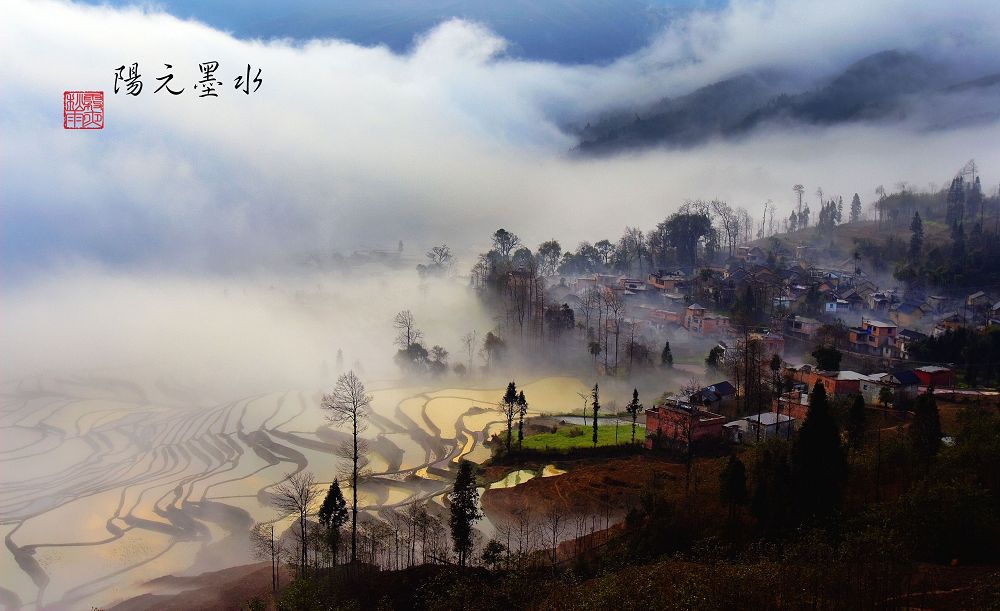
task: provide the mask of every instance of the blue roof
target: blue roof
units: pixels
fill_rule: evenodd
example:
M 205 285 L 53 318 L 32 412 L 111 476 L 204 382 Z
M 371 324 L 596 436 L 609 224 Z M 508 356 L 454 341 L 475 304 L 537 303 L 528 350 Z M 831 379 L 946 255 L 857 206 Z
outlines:
M 735 394 L 736 390 L 734 386 L 729 381 L 722 381 L 703 388 L 702 391 L 706 391 L 713 392 L 723 397 Z
M 901 370 L 899 371 L 892 372 L 892 375 L 899 380 L 901 384 L 905 386 L 914 385 L 919 385 L 920 381 L 918 377 L 913 370 Z

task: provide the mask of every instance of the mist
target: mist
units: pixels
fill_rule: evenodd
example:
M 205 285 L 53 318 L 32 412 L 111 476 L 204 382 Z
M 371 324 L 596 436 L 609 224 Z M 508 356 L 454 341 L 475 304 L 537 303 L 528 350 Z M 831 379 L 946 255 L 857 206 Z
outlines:
M 48 372 L 70 372 L 95 376 L 104 374 L 181 384 L 195 390 L 200 402 L 211 403 L 255 393 L 294 388 L 327 390 L 338 372 L 354 367 L 376 386 L 400 375 L 392 360 L 396 332 L 391 323 L 399 309 L 411 309 L 430 346 L 438 343 L 457 354 L 460 334 L 494 326 L 474 296 L 461 282 L 429 280 L 421 283 L 410 269 L 394 270 L 374 265 L 348 271 L 230 278 L 163 274 L 154 283 L 132 275 L 91 267 L 64 268 L 22 287 L 5 299 L 4 318 L 12 323 L 0 328 L 0 343 L 8 347 L 3 379 L 14 380 Z M 337 366 L 337 352 L 342 350 L 342 365 Z
M 693 10 L 671 22 L 638 51 L 600 64 L 568 65 L 519 57 L 509 42 L 482 24 L 449 18 L 417 36 L 405 51 L 333 39 L 248 39 L 165 13 L 154 5 L 117 8 L 51 0 L 13 0 L 0 20 L 0 104 L 0 299 L 2 372 L 0 526 L 10 553 L 0 556 L 0 600 L 75 609 L 136 594 L 135 585 L 172 571 L 247 563 L 247 525 L 283 519 L 267 504 L 269 487 L 305 465 L 328 483 L 340 467 L 331 449 L 344 433 L 325 421 L 317 405 L 341 372 L 354 368 L 375 394 L 370 480 L 362 491 L 371 512 L 417 502 L 440 505 L 448 482 L 427 472 L 475 452 L 489 456 L 482 440 L 499 429 L 492 409 L 508 378 L 515 376 L 541 414 L 575 413 L 593 381 L 566 377 L 540 353 L 522 362 L 515 353 L 490 376 L 407 379 L 396 365 L 392 318 L 399 310 L 412 310 L 427 347 L 444 346 L 453 364 L 465 361 L 461 335 L 494 329 L 498 322 L 468 285 L 467 272 L 498 226 L 513 231 L 529 248 L 554 237 L 564 246 L 618 236 L 626 225 L 650 229 L 688 200 L 718 198 L 756 213 L 770 199 L 787 216 L 796 183 L 870 203 L 877 185 L 945 183 L 969 158 L 975 158 L 989 186 L 1000 163 L 1000 122 L 991 99 L 970 91 L 911 100 L 906 117 L 821 126 L 772 121 L 737 139 L 714 139 L 683 150 L 656 148 L 595 158 L 572 153 L 579 142 L 570 127 L 608 111 L 641 106 L 754 70 L 778 70 L 801 88 L 814 87 L 867 54 L 895 48 L 927 56 L 959 80 L 1000 71 L 1000 11 L 984 0 L 948 3 L 735 1 L 720 9 Z M 609 405 L 623 406 L 636 386 L 647 402 L 701 371 L 700 359 L 665 375 L 656 369 L 627 382 L 601 381 Z M 102 89 L 106 100 L 105 128 L 99 131 L 62 129 L 62 93 Z M 428 247 L 447 243 L 458 257 L 453 276 L 422 280 L 414 269 Z M 220 97 L 201 99 L 193 90 L 200 62 L 219 61 Z M 137 61 L 144 85 L 138 97 L 113 92 L 114 70 Z M 231 85 L 247 67 L 263 72 L 261 89 L 246 96 Z M 168 71 L 183 95 L 153 92 Z M 218 525 L 207 539 L 189 529 L 195 520 Z M 677 339 L 677 348 L 702 355 L 709 345 Z M 390 264 L 358 262 L 374 251 L 389 255 Z

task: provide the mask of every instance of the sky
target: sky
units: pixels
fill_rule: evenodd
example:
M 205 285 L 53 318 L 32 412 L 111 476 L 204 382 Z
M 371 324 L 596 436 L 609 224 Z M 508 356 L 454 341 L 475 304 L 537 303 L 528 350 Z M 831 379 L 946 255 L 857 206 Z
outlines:
M 300 40 L 315 38 L 338 38 L 365 46 L 385 45 L 399 54 L 411 50 L 415 38 L 445 21 L 456 18 L 482 23 L 508 41 L 507 53 L 529 59 L 575 64 L 608 62 L 643 47 L 671 20 L 694 9 L 717 8 L 722 4 L 716 0 L 551 0 L 544 2 L 529 0 L 425 0 L 405 2 L 394 0 L 307 0 L 291 3 L 262 0 L 218 0 L 211 2 L 192 0 L 168 0 L 155 3 L 163 10 L 184 19 L 193 18 L 240 38 L 286 38 Z M 134 5 L 134 0 L 114 0 L 110 2 L 95 0 L 90 4 L 120 6 Z
M 483 23 L 448 18 L 417 34 L 406 51 L 330 38 L 242 38 L 196 20 L 191 7 L 167 5 L 115 6 L 13 0 L 0 27 L 0 53 L 13 59 L 0 66 L 4 86 L 1 147 L 2 253 L 9 278 L 29 277 L 82 260 L 122 268 L 227 273 L 285 265 L 311 253 L 394 246 L 401 239 L 418 247 L 443 242 L 473 253 L 499 225 L 520 233 L 530 245 L 554 236 L 568 243 L 617 235 L 625 225 L 653 226 L 686 199 L 721 197 L 754 210 L 769 198 L 781 205 L 791 201 L 791 183 L 825 187 L 825 192 L 870 195 L 878 184 L 942 182 L 972 156 L 986 172 L 997 166 L 996 125 L 929 132 L 901 124 L 782 128 L 738 143 L 716 142 L 687 151 L 655 151 L 597 160 L 576 159 L 567 153 L 576 143 L 563 127 L 617 105 L 651 102 L 749 70 L 774 67 L 819 79 L 870 53 L 889 48 L 918 51 L 948 61 L 973 74 L 997 68 L 997 14 L 982 0 L 964 0 L 948 4 L 894 1 L 842 3 L 739 0 L 719 9 L 692 9 L 670 21 L 641 48 L 596 64 L 565 64 L 508 53 L 512 43 Z M 63 130 L 60 98 L 67 89 L 106 91 L 106 128 L 98 132 Z M 226 85 L 219 98 L 192 96 L 199 62 L 217 60 Z M 137 97 L 112 93 L 115 67 L 138 61 L 146 89 Z M 234 90 L 231 81 L 249 65 L 262 70 L 262 88 L 248 96 Z M 152 93 L 168 63 L 183 94 Z

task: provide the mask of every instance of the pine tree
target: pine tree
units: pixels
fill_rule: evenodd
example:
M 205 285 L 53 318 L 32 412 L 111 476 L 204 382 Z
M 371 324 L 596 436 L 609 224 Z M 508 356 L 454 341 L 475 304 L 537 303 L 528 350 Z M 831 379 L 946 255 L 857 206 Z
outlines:
M 865 431 L 866 421 L 866 410 L 863 396 L 856 395 L 848 411 L 848 418 L 847 429 L 849 442 L 852 447 L 857 448 L 862 446 Z
M 962 224 L 958 224 L 952 232 L 953 243 L 952 244 L 952 257 L 951 261 L 952 265 L 960 269 L 964 266 L 966 253 L 966 244 L 964 228 Z
M 789 528 L 792 515 L 792 478 L 791 467 L 788 460 L 788 444 L 784 441 L 773 437 L 757 445 L 757 460 L 754 465 L 754 486 L 751 501 L 751 511 L 757 520 L 761 530 L 766 535 L 779 535 Z
M 769 366 L 772 373 L 772 379 L 773 393 L 776 395 L 780 395 L 783 388 L 783 380 L 781 376 L 781 372 L 782 360 L 780 354 L 774 353 L 770 361 Z
M 923 244 L 923 224 L 919 212 L 915 212 L 911 224 L 910 229 L 912 233 L 909 248 L 909 255 L 911 260 L 916 261 L 920 256 Z
M 858 193 L 855 193 L 852 199 L 850 213 L 850 222 L 855 223 L 860 221 L 861 215 L 861 211 L 862 207 L 859 195 Z
M 595 385 L 592 391 L 592 401 L 593 423 L 593 432 L 592 439 L 594 447 L 596 448 L 598 441 L 598 413 L 600 409 L 598 384 L 595 383 Z
M 729 517 L 731 521 L 735 518 L 737 506 L 745 504 L 748 496 L 745 464 L 732 452 L 726 465 L 720 474 L 720 501 L 729 508 Z
M 521 447 L 523 443 L 524 433 L 524 418 L 528 409 L 528 404 L 522 389 L 518 395 L 517 399 L 518 413 L 519 418 L 518 425 L 518 446 Z
M 749 324 L 753 323 L 757 317 L 757 309 L 755 296 L 752 285 L 747 284 L 743 297 L 737 304 L 736 312 L 742 323 Z
M 720 346 L 715 346 L 710 351 L 705 362 L 709 370 L 717 371 L 721 368 L 723 355 L 724 355 L 724 349 Z
M 673 358 L 671 350 L 669 341 L 666 341 L 663 349 L 661 353 L 661 365 L 671 368 L 673 367 Z
M 936 400 L 933 395 L 933 389 L 929 390 L 917 398 L 914 409 L 914 418 L 909 431 L 911 443 L 919 462 L 926 467 L 937 453 L 940 447 L 942 434 L 940 420 Z
M 811 354 L 817 362 L 817 366 L 820 370 L 827 371 L 839 371 L 842 358 L 842 353 L 835 347 L 823 344 L 818 346 Z
M 882 386 L 879 391 L 878 400 L 884 410 L 886 408 L 894 402 L 894 393 L 891 387 L 887 386 Z
M 473 464 L 463 459 L 459 467 L 459 471 L 454 484 L 453 490 L 448 496 L 450 504 L 450 524 L 454 550 L 458 555 L 459 566 L 464 566 L 473 547 L 473 524 L 483 516 L 478 507 L 479 495 L 476 484 Z
M 509 453 L 511 449 L 512 441 L 513 420 L 517 409 L 517 402 L 518 396 L 515 381 L 510 381 L 501 402 L 501 408 L 506 419 L 506 451 Z
M 835 219 L 836 223 L 839 224 L 843 222 L 843 196 L 838 196 L 836 208 Z
M 947 196 L 946 220 L 953 231 L 959 227 L 964 222 L 966 197 L 965 193 L 964 182 L 961 176 L 954 178 L 949 188 Z
M 793 448 L 792 464 L 800 510 L 803 517 L 829 514 L 839 506 L 842 491 L 847 475 L 847 463 L 842 447 L 837 423 L 830 410 L 824 386 L 818 381 L 810 396 L 810 403 L 806 417 Z
M 635 437 L 638 414 L 642 411 L 643 406 L 639 401 L 637 389 L 634 389 L 632 399 L 626 408 L 632 419 L 631 442 L 635 444 Z
M 973 220 L 978 210 L 980 218 L 980 224 L 983 220 L 984 214 L 984 205 L 980 177 L 976 176 L 969 190 L 967 197 L 968 208 L 970 216 Z
M 325 530 L 325 541 L 333 559 L 336 560 L 340 539 L 340 528 L 350 519 L 346 501 L 339 486 L 339 482 L 335 479 L 330 486 L 318 514 L 319 521 Z

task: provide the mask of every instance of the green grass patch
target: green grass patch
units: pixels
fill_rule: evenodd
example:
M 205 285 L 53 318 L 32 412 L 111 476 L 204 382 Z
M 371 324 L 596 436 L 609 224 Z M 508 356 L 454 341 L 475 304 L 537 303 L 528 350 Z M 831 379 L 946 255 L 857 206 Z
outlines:
M 537 450 L 556 450 L 593 447 L 592 434 L 593 430 L 591 426 L 568 426 L 559 429 L 556 433 L 542 433 L 526 436 L 523 441 L 523 448 Z M 612 425 L 598 425 L 598 446 L 611 446 L 616 445 L 616 427 Z M 629 444 L 631 438 L 631 422 L 622 422 L 617 428 L 617 445 Z M 637 426 L 636 433 L 636 439 L 637 443 L 644 439 L 645 431 L 641 426 Z

